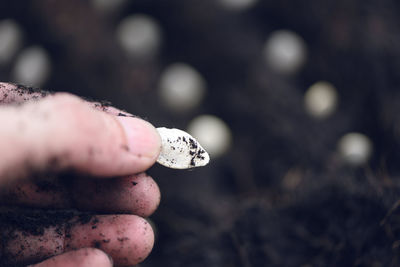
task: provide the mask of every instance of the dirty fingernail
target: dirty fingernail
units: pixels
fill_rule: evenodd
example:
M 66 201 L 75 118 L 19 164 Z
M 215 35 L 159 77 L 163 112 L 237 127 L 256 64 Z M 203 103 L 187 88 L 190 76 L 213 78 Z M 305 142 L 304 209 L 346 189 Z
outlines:
M 125 132 L 127 140 L 127 149 L 133 154 L 139 156 L 144 156 L 156 160 L 160 152 L 161 146 L 161 140 L 159 135 L 157 131 L 154 126 L 147 122 L 141 119 L 137 118 L 119 116 L 115 118 L 120 122 L 120 123 Z

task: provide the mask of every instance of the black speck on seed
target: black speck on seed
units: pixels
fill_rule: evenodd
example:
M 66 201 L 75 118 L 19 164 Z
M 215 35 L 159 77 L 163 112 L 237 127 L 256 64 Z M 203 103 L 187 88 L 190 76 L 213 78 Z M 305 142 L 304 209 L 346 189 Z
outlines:
M 193 139 L 191 138 L 189 139 L 190 149 L 197 149 L 198 147 L 197 142 Z
M 135 186 L 139 183 L 133 181 L 131 182 L 133 186 Z
M 90 228 L 95 229 L 97 228 L 97 225 L 94 225 Z

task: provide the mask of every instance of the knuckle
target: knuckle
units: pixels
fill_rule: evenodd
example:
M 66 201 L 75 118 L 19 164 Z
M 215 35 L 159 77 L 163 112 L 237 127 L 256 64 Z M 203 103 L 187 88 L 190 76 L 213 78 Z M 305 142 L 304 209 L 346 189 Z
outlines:
M 58 93 L 54 94 L 52 98 L 52 102 L 59 108 L 73 106 L 71 107 L 79 106 L 84 104 L 83 100 L 76 96 L 72 94 L 62 92 L 64 93 Z
M 83 120 L 87 115 L 90 109 L 86 103 L 80 98 L 74 95 L 67 93 L 58 93 L 53 96 L 52 102 L 53 110 L 57 111 L 57 115 L 59 119 L 61 119 L 66 123 L 71 123 L 76 124 Z
M 57 93 L 50 99 L 50 104 L 48 108 L 53 111 L 55 115 L 54 117 L 58 122 L 62 122 L 62 124 L 57 124 L 59 125 L 58 130 L 63 134 L 68 135 L 69 139 L 79 136 L 79 132 L 90 127 L 93 123 L 87 123 L 90 122 L 93 115 L 90 108 L 85 101 L 78 97 L 74 95 L 67 93 Z

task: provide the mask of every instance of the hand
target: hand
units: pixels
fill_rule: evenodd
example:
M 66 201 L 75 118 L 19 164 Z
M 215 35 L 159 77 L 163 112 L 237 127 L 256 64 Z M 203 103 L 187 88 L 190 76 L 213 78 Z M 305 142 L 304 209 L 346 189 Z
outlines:
M 119 266 L 133 265 L 143 260 L 150 252 L 153 246 L 154 238 L 153 230 L 147 221 L 143 218 L 153 213 L 159 204 L 160 196 L 159 188 L 152 178 L 142 172 L 154 164 L 160 151 L 160 137 L 152 125 L 117 109 L 96 103 L 90 103 L 70 94 L 58 93 L 51 95 L 45 92 L 34 92 L 12 84 L 0 83 L 0 198 L 1 202 L 0 219 L 0 264 L 30 264 L 45 260 L 34 266 L 112 266 L 111 256 L 115 264 Z M 96 215 L 87 211 L 96 212 L 102 215 Z M 117 215 L 104 215 L 111 212 Z

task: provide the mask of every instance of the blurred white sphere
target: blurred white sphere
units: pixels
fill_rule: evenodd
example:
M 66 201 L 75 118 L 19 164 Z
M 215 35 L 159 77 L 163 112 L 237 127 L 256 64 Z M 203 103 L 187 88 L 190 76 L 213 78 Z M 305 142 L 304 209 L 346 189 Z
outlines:
M 25 49 L 19 54 L 16 60 L 12 73 L 13 78 L 16 82 L 31 86 L 40 86 L 44 84 L 48 78 L 51 70 L 51 66 L 50 59 L 46 51 L 42 48 L 37 46 L 33 46 Z
M 137 57 L 144 57 L 144 58 L 155 55 L 159 48 L 161 41 L 161 33 L 160 28 L 157 22 L 152 18 L 146 15 L 140 14 L 136 14 L 127 17 L 121 21 L 117 28 L 117 39 L 122 47 L 130 56 Z
M 211 115 L 202 115 L 193 119 L 190 123 L 187 130 L 193 137 L 195 137 L 208 153 L 210 154 L 211 158 L 220 156 L 226 152 L 229 148 L 232 142 L 232 134 L 230 129 L 226 123 L 219 118 L 215 116 Z
M 19 26 L 14 20 L 7 19 L 0 21 L 0 64 L 4 64 L 10 61 L 13 56 L 15 55 L 16 51 L 20 48 L 22 40 L 22 32 Z
M 187 64 L 181 63 L 175 63 L 166 68 L 161 75 L 159 86 L 159 91 L 162 102 L 171 110 L 178 112 L 189 111 L 187 110 L 193 109 L 199 105 L 204 97 L 206 89 L 206 82 L 200 73 L 192 67 Z
M 243 10 L 252 7 L 258 1 L 256 0 L 219 0 L 221 4 L 225 7 L 229 9 L 236 10 Z
M 285 30 L 281 30 L 272 32 L 265 44 L 263 53 L 266 61 L 269 66 L 276 71 L 286 74 L 291 74 L 297 71 L 302 67 L 306 60 L 306 46 L 304 40 L 300 36 L 295 33 L 291 31 Z
M 306 110 L 310 115 L 316 118 L 320 118 L 321 119 L 326 118 L 332 114 L 336 110 L 338 99 L 337 91 L 335 87 L 331 83 L 323 81 L 321 81 L 312 85 L 306 92 L 304 96 L 304 102 Z
M 127 0 L 91 0 L 91 3 L 93 7 L 100 11 L 105 12 L 110 12 L 115 10 L 121 7 Z
M 368 161 L 372 153 L 372 143 L 368 137 L 362 134 L 358 133 L 349 133 L 340 138 L 338 145 L 338 149 L 341 156 L 348 164 L 356 166 L 364 164 Z

